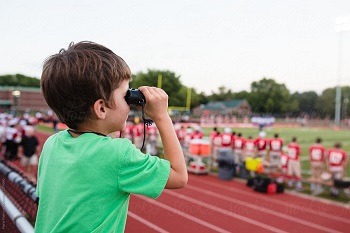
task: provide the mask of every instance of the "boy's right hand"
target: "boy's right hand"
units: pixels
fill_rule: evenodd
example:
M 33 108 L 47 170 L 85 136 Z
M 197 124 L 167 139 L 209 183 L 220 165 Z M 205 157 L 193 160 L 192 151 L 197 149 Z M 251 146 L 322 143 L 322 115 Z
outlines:
M 138 88 L 141 91 L 145 97 L 146 101 L 145 108 L 145 114 L 146 114 L 155 122 L 169 116 L 168 113 L 168 96 L 165 91 L 156 87 L 142 86 Z

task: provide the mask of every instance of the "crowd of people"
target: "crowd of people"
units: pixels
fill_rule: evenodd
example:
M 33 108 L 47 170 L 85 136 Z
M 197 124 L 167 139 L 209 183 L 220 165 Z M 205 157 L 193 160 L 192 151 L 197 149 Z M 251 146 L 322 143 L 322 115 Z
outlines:
M 35 135 L 35 127 L 40 119 L 33 117 L 26 113 L 18 117 L 11 115 L 12 114 L 0 113 L 0 155 L 1 159 L 5 160 L 14 161 L 20 159 L 21 164 L 26 170 L 26 174 L 30 180 L 36 181 L 35 170 L 38 163 L 39 147 L 39 143 L 38 139 Z

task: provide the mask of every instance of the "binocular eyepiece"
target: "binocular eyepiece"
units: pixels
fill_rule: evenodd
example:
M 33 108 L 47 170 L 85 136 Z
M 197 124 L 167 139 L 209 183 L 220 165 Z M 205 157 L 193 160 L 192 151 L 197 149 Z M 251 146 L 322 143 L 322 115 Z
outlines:
M 146 104 L 146 100 L 144 96 L 140 90 L 131 88 L 127 91 L 125 98 L 126 101 L 128 105 L 132 105 L 143 106 Z

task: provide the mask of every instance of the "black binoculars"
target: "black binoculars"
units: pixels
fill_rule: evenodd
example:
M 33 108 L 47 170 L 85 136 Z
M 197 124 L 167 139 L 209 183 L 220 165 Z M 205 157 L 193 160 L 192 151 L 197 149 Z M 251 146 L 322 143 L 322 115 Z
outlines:
M 144 96 L 140 90 L 131 88 L 127 91 L 125 98 L 126 101 L 128 105 L 132 105 L 143 106 L 146 104 L 146 100 Z

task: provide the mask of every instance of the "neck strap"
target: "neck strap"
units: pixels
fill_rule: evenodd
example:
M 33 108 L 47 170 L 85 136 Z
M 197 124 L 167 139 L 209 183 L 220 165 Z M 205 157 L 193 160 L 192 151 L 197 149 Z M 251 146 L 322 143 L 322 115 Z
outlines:
M 107 137 L 107 135 L 97 132 L 93 131 L 77 131 L 73 129 L 68 129 L 69 134 L 70 133 L 73 133 L 81 135 L 87 133 L 91 133 L 101 136 Z

